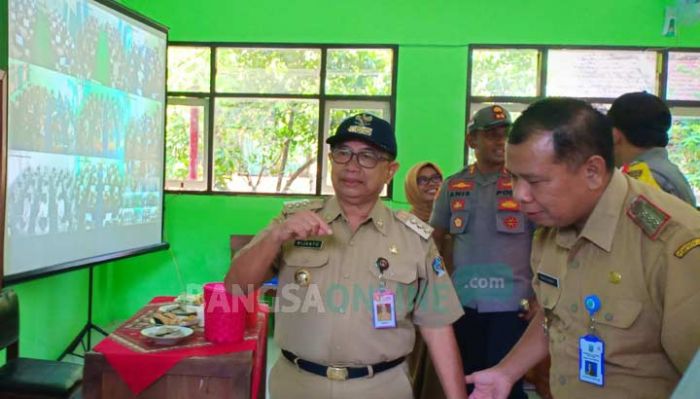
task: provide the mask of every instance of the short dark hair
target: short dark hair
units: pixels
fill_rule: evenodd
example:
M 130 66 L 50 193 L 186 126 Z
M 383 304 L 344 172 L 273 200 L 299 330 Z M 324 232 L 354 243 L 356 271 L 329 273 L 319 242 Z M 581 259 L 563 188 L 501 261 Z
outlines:
M 646 92 L 625 93 L 615 100 L 607 114 L 611 121 L 612 125 L 620 130 L 632 145 L 643 148 L 658 147 L 666 147 L 669 141 L 668 131 L 672 123 L 672 119 L 670 111 L 666 104 L 658 97 Z
M 508 143 L 517 145 L 526 141 L 533 135 L 551 133 L 552 138 L 555 161 L 560 162 L 565 162 L 572 167 L 578 167 L 590 157 L 594 155 L 600 155 L 605 161 L 607 170 L 611 171 L 614 167 L 612 131 L 611 125 L 607 117 L 587 103 L 578 99 L 568 98 L 547 98 L 530 105 L 515 122 L 508 137 Z

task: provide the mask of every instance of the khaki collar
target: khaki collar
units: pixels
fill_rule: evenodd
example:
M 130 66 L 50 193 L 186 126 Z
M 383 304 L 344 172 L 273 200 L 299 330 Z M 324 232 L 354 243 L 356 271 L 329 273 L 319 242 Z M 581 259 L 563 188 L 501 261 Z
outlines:
M 556 241 L 558 245 L 566 248 L 571 249 L 579 238 L 585 238 L 607 252 L 611 252 L 613 240 L 628 189 L 628 185 L 624 177 L 620 171 L 615 169 L 608 185 L 596 204 L 593 211 L 589 216 L 581 232 L 577 235 L 574 227 L 561 228 L 557 233 Z
M 387 234 L 387 224 L 392 215 L 390 210 L 383 204 L 381 200 L 378 199 L 371 211 L 366 222 L 371 221 L 375 228 L 381 233 L 386 236 Z M 330 224 L 341 216 L 342 216 L 344 220 L 347 220 L 338 202 L 337 197 L 333 196 L 327 200 L 321 213 L 323 219 Z

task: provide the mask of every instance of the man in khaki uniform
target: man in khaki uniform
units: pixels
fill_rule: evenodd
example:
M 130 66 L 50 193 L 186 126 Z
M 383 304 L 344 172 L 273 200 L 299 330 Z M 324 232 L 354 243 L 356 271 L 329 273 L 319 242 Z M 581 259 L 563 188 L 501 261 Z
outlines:
M 450 398 L 466 398 L 461 363 L 451 325 L 463 312 L 443 262 L 430 235 L 432 228 L 409 213 L 391 211 L 378 199 L 382 189 L 392 178 L 399 165 L 394 161 L 397 151 L 393 130 L 387 122 L 369 114 L 360 114 L 342 122 L 334 136 L 327 141 L 331 146 L 332 180 L 336 196 L 326 200 L 309 200 L 286 204 L 282 214 L 235 256 L 225 281 L 228 287 L 259 285 L 275 272 L 279 275 L 275 338 L 283 353 L 270 374 L 270 390 L 273 398 L 413 398 L 404 357 L 413 349 L 416 323 L 428 346 L 442 383 Z
M 604 116 L 582 101 L 571 99 L 545 99 L 529 107 L 515 123 L 509 137 L 506 153 L 506 166 L 513 175 L 515 197 L 528 217 L 542 227 L 536 232 L 532 248 L 533 286 L 543 310 L 536 315 L 523 337 L 503 361 L 493 368 L 466 376 L 467 381 L 477 384 L 472 398 L 505 398 L 511 384 L 547 353 L 552 354 L 551 385 L 553 396 L 559 398 L 668 398 L 700 344 L 700 240 L 700 214 L 677 198 L 614 170 L 611 127 Z M 602 341 L 604 351 L 595 351 Z

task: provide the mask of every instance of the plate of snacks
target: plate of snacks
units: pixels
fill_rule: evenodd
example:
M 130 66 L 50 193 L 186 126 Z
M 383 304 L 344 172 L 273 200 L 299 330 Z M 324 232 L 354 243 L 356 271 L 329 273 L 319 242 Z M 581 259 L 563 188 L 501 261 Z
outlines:
M 185 326 L 191 326 L 197 324 L 199 320 L 197 313 L 197 307 L 192 305 L 170 304 L 159 307 L 157 311 L 153 315 L 153 320 L 154 324 Z
M 203 304 L 203 294 L 199 293 L 200 294 L 182 294 L 176 297 L 175 302 L 184 305 L 191 305 L 198 306 Z
M 161 345 L 173 345 L 193 334 L 193 330 L 186 327 L 174 325 L 167 325 L 159 326 L 149 327 L 142 330 L 140 334 L 148 338 L 156 344 Z

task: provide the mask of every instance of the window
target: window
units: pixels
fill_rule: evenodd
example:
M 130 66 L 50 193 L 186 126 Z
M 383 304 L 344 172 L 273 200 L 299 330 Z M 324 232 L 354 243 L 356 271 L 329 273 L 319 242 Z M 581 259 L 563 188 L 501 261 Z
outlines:
M 546 96 L 564 96 L 581 98 L 588 101 L 601 112 L 605 112 L 619 95 L 634 91 L 646 91 L 659 96 L 667 102 L 674 118 L 668 148 L 670 159 L 678 165 L 690 182 L 700 200 L 700 51 L 682 50 L 657 50 L 641 48 L 599 48 L 536 46 L 523 46 L 511 47 L 478 45 L 469 49 L 469 70 L 468 117 L 486 105 L 498 103 L 508 109 L 514 120 L 531 103 Z M 473 154 L 465 148 L 465 164 L 473 160 Z
M 206 178 L 205 169 L 208 147 L 205 136 L 206 128 L 208 124 L 208 104 L 205 99 L 193 98 L 169 98 L 167 104 L 166 123 L 167 127 L 166 142 L 166 187 L 187 190 L 206 190 Z
M 361 112 L 369 112 L 391 121 L 395 98 L 395 68 L 396 49 L 391 47 L 275 46 L 248 46 L 225 45 L 200 46 L 188 44 L 174 44 L 169 47 L 168 112 L 166 155 L 166 189 L 226 193 L 293 194 L 310 195 L 331 194 L 326 139 L 345 117 Z
M 539 58 L 538 50 L 528 49 L 515 49 L 506 51 L 495 49 L 479 49 L 472 52 L 472 71 L 471 93 L 476 96 L 488 97 L 493 96 L 533 97 L 537 96 L 538 84 L 538 75 L 537 70 Z
M 547 71 L 546 96 L 562 96 L 586 98 L 615 98 L 625 93 L 639 91 L 646 91 L 650 93 L 658 93 L 656 72 L 657 58 L 657 53 L 653 51 L 613 50 L 549 50 L 547 58 Z

